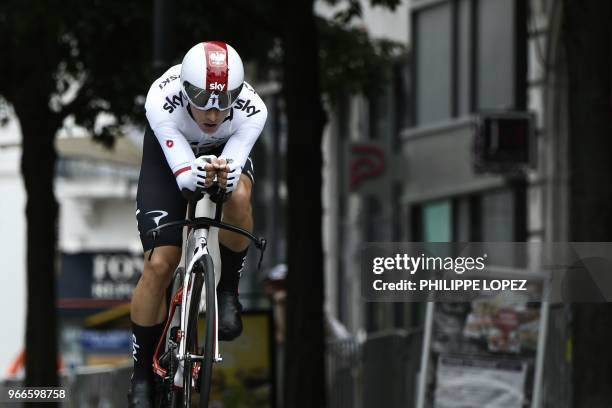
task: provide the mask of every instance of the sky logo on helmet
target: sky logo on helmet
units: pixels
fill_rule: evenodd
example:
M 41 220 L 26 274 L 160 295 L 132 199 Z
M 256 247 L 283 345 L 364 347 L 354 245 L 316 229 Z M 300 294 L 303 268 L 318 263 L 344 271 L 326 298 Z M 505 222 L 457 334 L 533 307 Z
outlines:
M 221 51 L 215 51 L 209 53 L 209 65 L 218 67 L 225 66 L 226 62 L 226 56 L 225 52 Z
M 226 85 L 217 82 L 213 82 L 209 84 L 209 90 L 214 91 L 224 91 Z

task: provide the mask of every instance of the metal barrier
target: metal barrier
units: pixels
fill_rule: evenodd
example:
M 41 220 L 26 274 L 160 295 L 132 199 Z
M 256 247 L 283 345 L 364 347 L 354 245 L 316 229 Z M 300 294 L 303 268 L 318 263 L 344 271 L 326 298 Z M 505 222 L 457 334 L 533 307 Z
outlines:
M 132 372 L 132 362 L 129 365 L 117 366 L 80 367 L 69 373 L 64 373 L 60 379 L 62 386 L 66 388 L 68 397 L 65 402 L 60 403 L 62 408 L 122 408 L 128 406 L 127 393 L 130 381 L 130 377 Z M 23 380 L 9 379 L 4 382 L 4 385 L 11 387 L 17 387 L 22 386 Z
M 420 361 L 422 329 L 413 331 L 397 330 L 371 334 L 362 345 L 355 338 L 328 341 L 326 351 L 326 365 L 328 384 L 328 408 L 342 408 L 413 407 Z M 67 390 L 68 400 L 60 406 L 64 408 L 121 408 L 127 406 L 127 395 L 132 367 L 131 363 L 123 366 L 82 367 L 61 376 L 61 383 Z M 5 386 L 21 386 L 21 380 L 6 380 Z
M 127 406 L 127 393 L 129 386 L 132 369 L 132 364 L 126 366 L 114 367 L 80 368 L 75 375 L 70 375 L 62 377 L 62 383 L 67 387 L 70 398 L 67 404 L 62 405 L 66 408 L 117 408 Z
M 326 353 L 327 355 L 326 361 L 328 385 L 328 408 L 360 408 L 359 395 L 360 393 L 359 380 L 361 372 L 361 356 L 359 343 L 353 338 L 347 339 L 328 341 Z
M 412 331 L 396 330 L 370 334 L 363 344 L 354 339 L 337 340 L 328 342 L 327 349 L 328 408 L 375 408 L 414 407 L 418 372 L 419 372 L 423 330 L 420 328 Z
M 379 407 L 394 408 L 414 407 L 416 398 L 418 373 L 419 373 L 422 348 L 422 336 L 423 332 L 421 328 L 410 331 L 404 330 L 395 330 L 377 333 L 370 335 L 364 344 L 363 353 L 363 408 L 375 408 Z

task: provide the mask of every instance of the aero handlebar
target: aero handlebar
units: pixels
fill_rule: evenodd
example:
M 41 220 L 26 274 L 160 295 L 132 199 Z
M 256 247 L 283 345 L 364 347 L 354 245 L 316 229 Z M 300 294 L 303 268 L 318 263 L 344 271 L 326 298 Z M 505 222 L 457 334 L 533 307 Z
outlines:
M 149 261 L 155 248 L 155 242 L 163 229 L 170 228 L 182 228 L 186 226 L 192 229 L 198 229 L 214 227 L 243 235 L 251 240 L 260 252 L 260 258 L 258 264 L 258 270 L 261 266 L 262 258 L 267 245 L 267 240 L 262 237 L 257 237 L 248 231 L 239 227 L 221 222 L 221 216 L 223 203 L 230 195 L 216 185 L 213 186 L 204 190 L 198 189 L 194 192 L 182 190 L 188 201 L 188 214 L 186 219 L 162 224 L 154 228 L 147 231 L 145 234 L 153 239 L 154 244 L 149 256 Z M 209 194 L 211 198 L 216 204 L 215 218 L 203 217 L 195 217 L 195 209 L 197 202 L 204 197 L 204 193 Z

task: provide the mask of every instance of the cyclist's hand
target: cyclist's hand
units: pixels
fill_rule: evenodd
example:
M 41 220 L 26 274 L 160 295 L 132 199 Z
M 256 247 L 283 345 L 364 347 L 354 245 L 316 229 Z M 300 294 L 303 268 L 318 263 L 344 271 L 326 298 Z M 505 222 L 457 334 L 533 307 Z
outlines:
M 212 155 L 204 155 L 206 156 L 201 156 L 195 159 L 194 164 L 194 172 L 196 176 L 196 186 L 202 188 L 207 188 L 211 186 L 216 180 L 217 173 L 219 168 L 219 160 L 216 156 Z
M 226 193 L 232 193 L 236 189 L 240 176 L 242 172 L 242 167 L 234 160 L 221 156 L 219 157 L 220 170 L 218 174 L 219 185 L 222 187 L 225 187 Z
M 221 188 L 225 188 L 225 187 L 227 183 L 227 176 L 229 169 L 228 163 L 227 159 L 223 156 L 219 156 L 218 161 L 219 169 L 217 173 L 217 181 L 219 185 Z

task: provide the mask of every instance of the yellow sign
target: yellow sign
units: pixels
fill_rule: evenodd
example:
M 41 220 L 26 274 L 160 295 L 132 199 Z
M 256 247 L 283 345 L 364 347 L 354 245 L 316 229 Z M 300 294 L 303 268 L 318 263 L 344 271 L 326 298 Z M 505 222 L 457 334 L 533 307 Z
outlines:
M 272 317 L 270 312 L 246 312 L 242 314 L 243 326 L 243 334 L 232 342 L 220 342 L 220 351 L 223 361 L 214 365 L 213 377 L 211 388 L 211 401 L 209 405 L 216 408 L 269 408 L 274 406 L 274 374 L 272 336 Z M 203 339 L 204 327 L 204 321 L 200 319 L 199 338 Z

